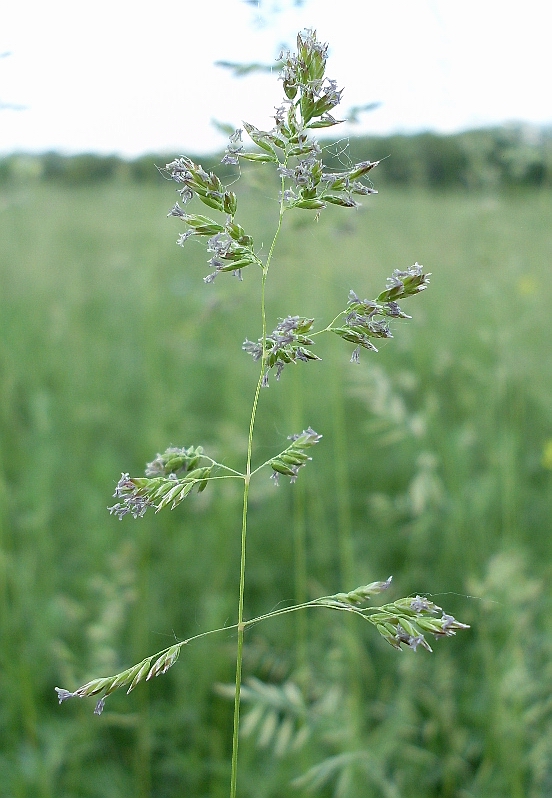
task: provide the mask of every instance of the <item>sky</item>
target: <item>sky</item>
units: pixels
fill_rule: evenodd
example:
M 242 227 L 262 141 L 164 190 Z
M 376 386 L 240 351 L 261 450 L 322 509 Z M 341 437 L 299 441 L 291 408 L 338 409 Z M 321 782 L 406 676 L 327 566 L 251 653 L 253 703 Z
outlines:
M 226 138 L 211 124 L 213 119 L 239 127 L 243 119 L 265 129 L 272 128 L 274 108 L 281 104 L 282 88 L 276 74 L 260 74 L 238 79 L 215 61 L 272 63 L 284 43 L 293 48 L 296 32 L 306 27 L 317 29 L 318 38 L 330 44 L 327 74 L 344 88 L 340 117 L 351 107 L 379 101 L 379 108 L 361 116 L 359 124 L 332 129 L 342 135 L 432 131 L 448 133 L 470 128 L 516 122 L 552 126 L 550 10 L 545 0 L 461 0 L 305 0 L 298 8 L 293 0 L 155 0 L 94 0 L 93 4 L 64 0 L 5 0 L 0 14 L 0 153 L 41 151 L 114 153 L 131 158 L 145 153 L 201 154 L 223 149 Z

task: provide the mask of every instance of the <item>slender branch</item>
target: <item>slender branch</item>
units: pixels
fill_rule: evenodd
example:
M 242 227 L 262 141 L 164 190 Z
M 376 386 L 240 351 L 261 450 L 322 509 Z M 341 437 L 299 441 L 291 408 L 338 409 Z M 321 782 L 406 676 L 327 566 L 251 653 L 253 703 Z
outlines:
M 362 609 L 347 605 L 337 603 L 332 595 L 316 599 L 271 611 L 251 619 L 242 621 L 238 623 L 205 631 L 192 636 L 181 641 L 176 644 L 180 648 L 194 641 L 216 634 L 229 631 L 242 629 L 242 634 L 247 629 L 263 621 L 292 613 L 298 611 L 311 608 L 322 608 L 354 613 L 368 620 L 370 619 L 366 612 L 382 612 L 382 607 L 370 607 Z M 175 646 L 174 645 L 164 648 L 149 658 L 153 659 L 157 658 Z
M 310 333 L 309 331 L 309 335 L 311 338 L 326 332 L 329 332 L 334 324 L 341 316 L 345 314 L 346 311 L 341 311 L 326 327 L 318 331 Z
M 229 472 L 234 475 L 241 477 L 239 478 L 244 478 L 244 474 L 216 461 L 210 457 L 206 455 L 202 455 L 202 458 L 208 460 L 214 467 L 221 468 Z M 215 478 L 222 478 L 220 477 L 212 477 Z
M 274 459 L 279 457 L 287 451 L 289 447 L 285 447 L 287 448 L 283 450 L 276 455 L 271 457 L 256 468 L 251 472 L 251 476 L 252 476 L 257 473 L 265 467 L 270 464 L 270 462 Z

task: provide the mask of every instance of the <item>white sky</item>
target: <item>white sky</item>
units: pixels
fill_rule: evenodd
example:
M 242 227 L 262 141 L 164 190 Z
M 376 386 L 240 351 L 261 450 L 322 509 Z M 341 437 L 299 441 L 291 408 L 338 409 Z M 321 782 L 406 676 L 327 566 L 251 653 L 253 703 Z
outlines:
M 211 126 L 212 117 L 238 126 L 242 118 L 262 128 L 272 128 L 271 114 L 282 98 L 281 83 L 268 74 L 236 79 L 213 63 L 217 60 L 272 62 L 282 42 L 293 45 L 297 30 L 314 26 L 320 39 L 331 43 L 327 74 L 345 88 L 342 109 L 378 100 L 382 107 L 362 117 L 362 125 L 334 128 L 333 134 L 434 130 L 444 132 L 511 121 L 552 125 L 552 46 L 550 42 L 552 7 L 544 0 L 310 0 L 297 9 L 291 0 L 262 0 L 260 12 L 241 0 L 100 0 L 89 3 L 67 0 L 4 0 L 0 16 L 0 51 L 12 54 L 0 60 L 0 103 L 24 106 L 25 110 L 0 110 L 0 152 L 49 150 L 113 152 L 132 157 L 144 152 L 202 153 L 222 148 L 226 139 Z

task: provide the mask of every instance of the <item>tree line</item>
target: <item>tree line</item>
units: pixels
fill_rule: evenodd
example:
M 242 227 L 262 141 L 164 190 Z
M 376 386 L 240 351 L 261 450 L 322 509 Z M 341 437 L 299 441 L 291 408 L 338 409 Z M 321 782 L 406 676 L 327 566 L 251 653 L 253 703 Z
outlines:
M 411 135 L 349 137 L 337 140 L 321 140 L 327 165 L 334 169 L 344 168 L 351 162 L 386 159 L 385 168 L 378 170 L 377 185 L 421 186 L 436 189 L 489 189 L 507 187 L 544 187 L 552 185 L 552 129 L 513 126 L 474 130 L 451 135 L 441 135 L 429 132 Z M 73 186 L 113 180 L 141 183 L 153 183 L 163 178 L 154 165 L 162 167 L 179 153 L 149 154 L 129 161 L 117 156 L 88 153 L 68 156 L 53 151 L 41 154 L 16 153 L 0 158 L 0 183 L 14 183 L 30 179 L 56 182 Z M 207 171 L 220 166 L 220 154 L 197 156 Z

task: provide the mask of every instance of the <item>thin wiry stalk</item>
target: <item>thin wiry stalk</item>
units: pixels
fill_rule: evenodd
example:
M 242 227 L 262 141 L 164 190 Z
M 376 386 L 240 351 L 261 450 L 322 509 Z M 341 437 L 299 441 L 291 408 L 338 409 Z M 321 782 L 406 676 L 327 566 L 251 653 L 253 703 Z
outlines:
M 277 226 L 262 274 L 261 293 L 261 307 L 262 339 L 263 351 L 260 372 L 256 387 L 250 419 L 248 439 L 247 458 L 244 485 L 242 519 L 239 592 L 238 607 L 238 621 L 237 626 L 238 634 L 236 660 L 235 695 L 234 700 L 232 751 L 230 798 L 236 798 L 239 737 L 240 707 L 241 678 L 242 672 L 244 632 L 243 614 L 245 583 L 246 551 L 248 501 L 251 473 L 251 464 L 254 428 L 260 392 L 263 383 L 266 359 L 266 320 L 265 291 L 266 281 L 271 260 L 279 233 L 281 229 L 284 211 L 283 196 L 283 178 L 282 180 L 282 195 Z

